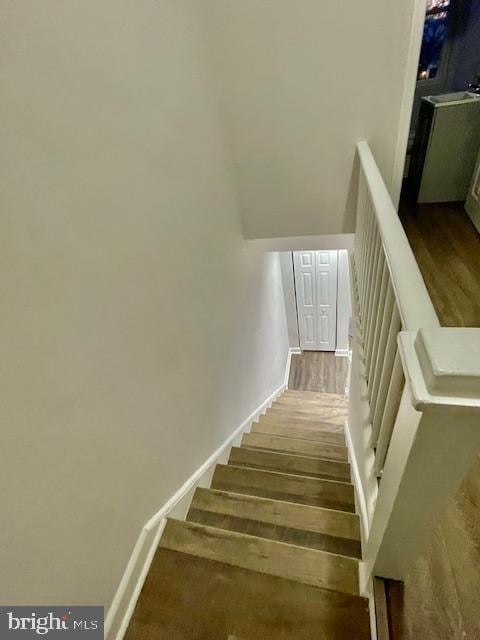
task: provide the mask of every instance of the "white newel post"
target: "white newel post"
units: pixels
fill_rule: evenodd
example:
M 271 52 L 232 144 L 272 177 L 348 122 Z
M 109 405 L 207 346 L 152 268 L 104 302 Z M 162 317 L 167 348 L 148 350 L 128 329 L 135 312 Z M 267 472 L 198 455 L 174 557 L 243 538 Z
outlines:
M 480 329 L 448 328 L 431 328 L 413 332 L 402 332 L 399 337 L 399 348 L 406 380 L 379 487 L 378 497 L 365 550 L 365 576 L 375 575 L 400 580 L 404 579 L 427 539 L 435 516 L 440 516 L 449 498 L 452 498 L 480 451 Z

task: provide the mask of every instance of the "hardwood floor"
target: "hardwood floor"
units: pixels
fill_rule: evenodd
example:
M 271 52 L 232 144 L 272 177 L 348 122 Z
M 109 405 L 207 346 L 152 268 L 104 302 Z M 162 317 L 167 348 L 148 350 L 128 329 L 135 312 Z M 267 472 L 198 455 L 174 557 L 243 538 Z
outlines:
M 400 208 L 400 217 L 418 263 L 440 321 L 443 326 L 480 327 L 480 236 L 468 217 L 461 203 L 420 204 L 414 205 L 402 202 Z
M 333 352 L 305 351 L 300 354 L 295 354 L 292 356 L 289 380 L 289 388 L 294 389 L 344 395 L 348 370 L 348 359 L 345 357 L 337 357 Z

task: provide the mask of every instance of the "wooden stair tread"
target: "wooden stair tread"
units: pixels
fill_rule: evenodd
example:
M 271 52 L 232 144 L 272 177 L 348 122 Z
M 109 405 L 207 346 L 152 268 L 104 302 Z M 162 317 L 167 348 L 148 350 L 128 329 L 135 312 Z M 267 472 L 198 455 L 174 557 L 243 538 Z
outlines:
M 212 479 L 211 488 L 216 489 L 308 505 L 355 513 L 354 490 L 353 484 L 331 480 L 292 475 L 272 471 L 217 464 Z
M 251 496 L 207 489 L 196 489 L 187 517 L 189 521 L 257 536 L 356 558 L 361 558 L 359 519 L 357 515 L 344 512 Z
M 300 396 L 297 394 L 293 394 L 287 391 L 276 397 L 274 401 L 301 405 L 304 406 L 327 406 L 348 407 L 348 402 L 341 396 L 336 396 L 332 394 L 327 394 L 323 396 L 312 395 L 308 396 Z
M 298 415 L 285 412 L 273 412 L 267 411 L 266 413 L 259 416 L 258 422 L 266 422 L 278 424 L 294 424 L 302 426 L 315 426 L 323 430 L 335 432 L 339 433 L 343 433 L 347 418 L 346 416 L 331 416 L 322 418 L 318 420 L 314 420 Z
M 319 442 L 323 442 L 345 446 L 345 436 L 341 433 L 334 432 L 323 430 L 321 428 L 313 426 L 281 424 L 272 423 L 263 421 L 252 424 L 250 432 L 298 438 L 308 440 L 313 440 Z
M 225 640 L 230 634 L 246 640 L 311 640 L 320 636 L 322 640 L 370 640 L 368 601 L 360 597 L 327 590 L 199 557 L 159 548 L 156 553 L 124 640 Z
M 296 420 L 287 415 L 271 414 L 267 413 L 265 414 L 261 414 L 258 419 L 258 424 L 266 423 L 271 424 L 305 428 L 308 429 L 312 429 L 327 434 L 331 434 L 344 435 L 345 431 L 345 426 L 346 420 L 338 424 L 322 421 Z
M 242 447 L 232 447 L 228 463 L 237 466 L 244 466 L 278 471 L 295 475 L 333 479 L 337 479 L 343 482 L 350 482 L 350 465 L 346 462 L 334 460 L 315 458 L 277 451 L 264 450 L 257 448 L 249 448 L 242 445 Z
M 319 533 L 304 531 L 298 529 L 280 526 L 256 520 L 252 520 L 233 515 L 229 515 L 190 508 L 186 520 L 195 523 L 245 534 L 306 548 L 324 551 L 361 560 L 361 546 L 359 542 Z
M 332 408 L 322 408 L 322 410 L 314 411 L 310 411 L 304 408 L 293 408 L 287 405 L 279 406 L 272 403 L 272 406 L 266 410 L 265 414 L 270 414 L 282 416 L 297 417 L 303 420 L 309 420 L 313 422 L 320 422 L 324 421 L 328 423 L 330 419 L 338 420 L 342 418 L 348 419 L 348 411 L 344 409 Z
M 345 402 L 348 402 L 343 394 L 339 394 L 323 392 L 303 390 L 294 389 L 288 388 L 282 392 L 281 396 L 290 396 L 295 397 L 306 400 L 311 399 L 317 399 L 322 400 L 327 399 L 333 399 Z
M 346 447 L 339 446 L 327 443 L 320 443 L 315 441 L 289 437 L 269 435 L 268 434 L 247 432 L 242 437 L 242 446 L 253 448 L 260 448 L 307 456 L 313 458 L 318 458 L 341 461 L 348 461 L 348 456 Z
M 301 408 L 302 410 L 314 412 L 323 408 L 346 410 L 348 409 L 348 403 L 342 400 L 342 401 L 334 399 L 330 400 L 305 400 L 300 398 L 289 396 L 281 395 L 276 397 L 273 402 L 276 406 L 281 407 Z
M 161 547 L 191 555 L 204 557 L 224 563 L 292 580 L 326 589 L 337 591 L 353 595 L 359 595 L 358 561 L 352 558 L 297 546 L 190 522 L 168 519 L 160 543 Z
M 270 406 L 270 409 L 277 411 L 298 411 L 313 416 L 325 413 L 337 414 L 344 415 L 348 414 L 348 406 L 327 404 L 305 404 L 304 402 L 296 403 L 286 402 L 280 398 L 278 400 L 274 400 Z
M 274 500 L 262 497 L 204 488 L 197 488 L 193 497 L 191 505 L 195 508 L 210 511 L 215 511 L 229 515 L 237 515 L 244 518 L 260 520 L 281 526 L 294 527 L 306 531 L 326 534 L 356 541 L 360 541 L 360 523 L 358 514 L 284 501 Z

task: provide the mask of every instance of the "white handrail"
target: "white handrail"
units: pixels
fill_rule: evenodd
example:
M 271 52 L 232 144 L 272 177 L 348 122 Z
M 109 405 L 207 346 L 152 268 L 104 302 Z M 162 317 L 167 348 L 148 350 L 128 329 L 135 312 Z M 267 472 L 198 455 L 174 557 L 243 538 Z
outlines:
M 355 248 L 352 263 L 355 333 L 348 429 L 363 499 L 359 503 L 365 505 L 366 536 L 363 578 L 376 575 L 403 580 L 428 534 L 433 518 L 454 493 L 480 450 L 480 329 L 441 328 L 416 261 L 390 196 L 367 142 L 357 144 L 359 170 Z
M 357 144 L 357 150 L 362 170 L 364 174 L 373 206 L 373 210 L 382 241 L 394 291 L 403 326 L 407 330 L 416 330 L 422 327 L 439 327 L 439 321 L 424 282 L 411 248 L 388 191 L 367 142 L 363 141 Z

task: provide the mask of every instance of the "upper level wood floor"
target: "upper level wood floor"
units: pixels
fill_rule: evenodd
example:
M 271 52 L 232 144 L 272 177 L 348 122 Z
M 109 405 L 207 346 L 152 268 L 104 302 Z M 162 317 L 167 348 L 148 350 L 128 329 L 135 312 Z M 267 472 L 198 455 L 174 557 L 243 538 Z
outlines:
M 403 201 L 400 207 L 400 217 L 438 315 L 441 325 L 446 326 L 480 327 L 480 236 L 468 217 L 461 203 L 419 204 L 413 206 Z

